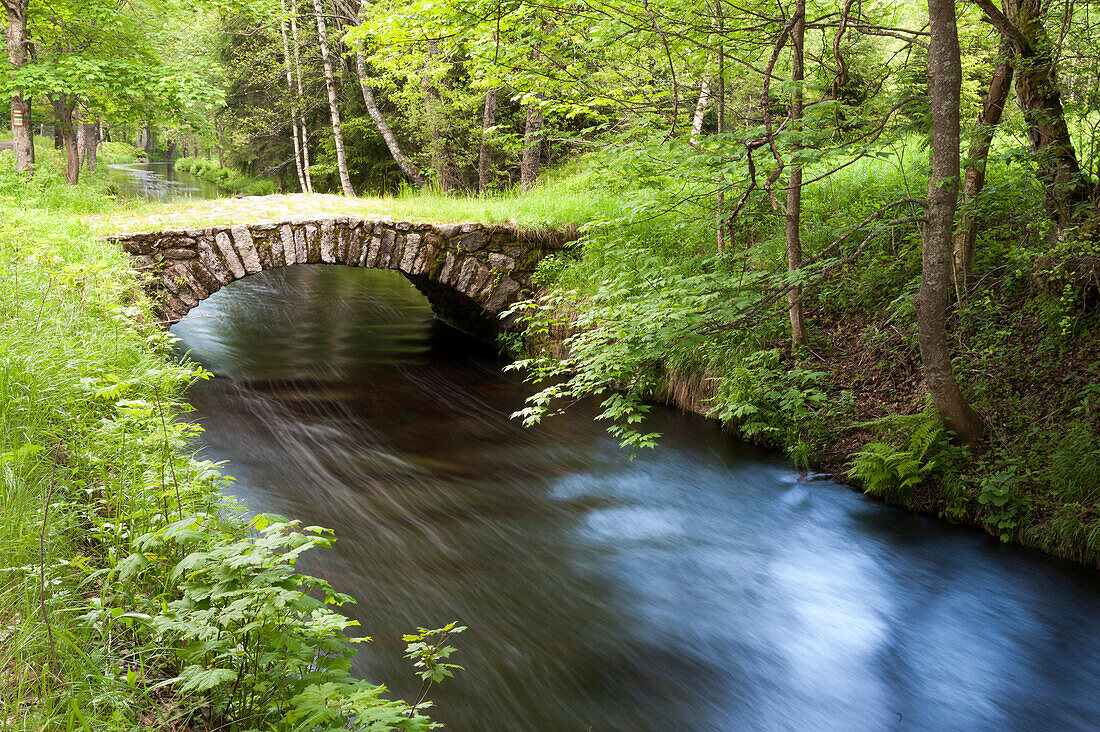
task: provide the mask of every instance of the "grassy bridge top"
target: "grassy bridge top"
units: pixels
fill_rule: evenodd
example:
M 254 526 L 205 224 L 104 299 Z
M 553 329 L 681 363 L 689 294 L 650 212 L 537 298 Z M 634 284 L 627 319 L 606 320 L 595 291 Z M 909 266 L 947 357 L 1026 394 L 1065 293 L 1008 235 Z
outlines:
M 592 219 L 596 214 L 593 197 L 587 194 L 562 195 L 560 190 L 549 192 L 543 189 L 521 197 L 450 197 L 441 195 L 421 194 L 406 198 L 352 198 L 323 194 L 291 194 L 144 204 L 120 212 L 93 216 L 90 220 L 95 231 L 103 237 L 133 232 L 178 230 L 201 227 L 274 223 L 282 221 L 350 217 L 368 220 L 394 220 L 431 223 L 477 222 L 487 224 L 511 222 L 521 227 L 539 230 L 577 225 Z

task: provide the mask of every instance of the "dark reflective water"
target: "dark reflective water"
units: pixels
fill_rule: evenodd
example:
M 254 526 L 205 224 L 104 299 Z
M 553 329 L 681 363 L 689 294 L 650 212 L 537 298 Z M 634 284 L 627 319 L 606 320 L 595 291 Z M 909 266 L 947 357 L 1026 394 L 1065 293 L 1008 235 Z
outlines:
M 144 199 L 164 201 L 193 198 L 205 199 L 218 198 L 221 194 L 216 184 L 187 173 L 176 171 L 171 162 L 137 162 L 131 163 L 109 165 L 111 177 L 116 186 L 121 197 L 133 199 Z
M 358 669 L 408 698 L 417 692 L 399 641 L 401 632 L 458 619 L 471 628 L 456 639 L 464 671 L 433 693 L 437 717 L 456 730 L 671 730 L 1092 729 L 1100 718 L 1100 588 L 1095 577 L 973 533 L 891 509 L 829 482 L 801 483 L 785 461 L 734 442 L 707 421 L 665 410 L 656 415 L 663 445 L 631 462 L 592 420 L 585 405 L 528 432 L 507 417 L 523 402 L 524 388 L 489 351 L 434 320 L 422 298 L 395 273 L 302 265 L 250 277 L 214 295 L 174 329 L 184 348 L 218 375 L 190 392 L 211 458 L 230 459 L 236 494 L 255 510 L 279 512 L 338 529 L 341 541 L 306 567 L 361 599 L 355 614 L 376 641 L 363 650 Z

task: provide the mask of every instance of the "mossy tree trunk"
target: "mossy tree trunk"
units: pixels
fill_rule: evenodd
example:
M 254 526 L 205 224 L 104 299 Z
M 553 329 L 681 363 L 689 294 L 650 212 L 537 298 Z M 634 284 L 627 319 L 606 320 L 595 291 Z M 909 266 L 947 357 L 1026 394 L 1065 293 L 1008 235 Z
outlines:
M 951 285 L 950 263 L 954 217 L 958 199 L 960 134 L 959 113 L 962 73 L 954 0 L 928 0 L 929 23 L 928 76 L 932 122 L 931 173 L 928 184 L 926 217 L 923 237 L 922 274 L 917 305 L 918 339 L 925 381 L 933 402 L 948 429 L 954 431 L 959 441 L 969 445 L 977 443 L 983 435 L 983 425 L 980 418 L 962 395 L 953 367 L 947 333 L 947 310 Z

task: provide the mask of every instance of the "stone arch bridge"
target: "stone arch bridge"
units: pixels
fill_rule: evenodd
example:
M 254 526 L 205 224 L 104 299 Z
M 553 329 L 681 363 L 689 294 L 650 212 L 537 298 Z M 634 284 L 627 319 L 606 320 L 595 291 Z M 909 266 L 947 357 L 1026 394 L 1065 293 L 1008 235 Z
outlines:
M 531 294 L 531 277 L 542 257 L 563 249 L 577 236 L 574 230 L 541 232 L 509 225 L 488 225 L 477 223 L 435 224 L 339 217 L 110 235 L 106 238 L 119 244 L 129 253 L 132 264 L 143 276 L 143 285 L 154 300 L 158 316 L 168 325 L 178 322 L 198 303 L 227 284 L 260 271 L 298 264 L 333 264 L 398 271 L 428 298 L 435 313 L 458 327 L 486 339 L 516 323 L 501 321 L 499 315 L 514 303 Z

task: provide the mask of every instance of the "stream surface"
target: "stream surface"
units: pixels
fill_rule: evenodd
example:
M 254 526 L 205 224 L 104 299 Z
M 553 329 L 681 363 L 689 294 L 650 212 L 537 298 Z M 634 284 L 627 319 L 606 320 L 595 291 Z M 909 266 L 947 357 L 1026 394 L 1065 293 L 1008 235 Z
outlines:
M 111 178 L 122 198 L 167 201 L 192 198 L 201 199 L 219 198 L 220 194 L 216 183 L 199 178 L 191 174 L 175 170 L 174 165 L 170 162 L 135 162 L 131 163 L 109 165 Z
M 252 276 L 214 294 L 174 328 L 180 347 L 217 376 L 189 391 L 209 459 L 229 460 L 230 490 L 254 511 L 275 512 L 336 529 L 340 541 L 300 565 L 360 599 L 350 612 L 375 640 L 360 651 L 356 670 L 408 699 L 418 691 L 399 636 L 419 626 L 436 627 L 457 619 L 470 628 L 454 640 L 464 671 L 433 690 L 434 716 L 456 731 L 876 730 L 1095 729 L 1100 722 L 1100 583 L 1095 576 L 971 531 L 892 509 L 829 481 L 806 482 L 779 456 L 738 443 L 707 420 L 657 409 L 653 426 L 664 435 L 659 447 L 630 460 L 583 403 L 529 431 L 508 416 L 522 406 L 527 389 L 492 351 L 433 318 L 425 300 L 397 273 L 300 264 Z

